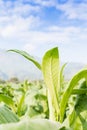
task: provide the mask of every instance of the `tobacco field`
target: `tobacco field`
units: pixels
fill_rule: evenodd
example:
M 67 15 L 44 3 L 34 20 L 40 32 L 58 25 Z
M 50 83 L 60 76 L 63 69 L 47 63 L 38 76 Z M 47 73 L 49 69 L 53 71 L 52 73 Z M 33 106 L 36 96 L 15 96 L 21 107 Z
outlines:
M 42 63 L 40 63 L 33 57 L 26 52 L 25 51 L 15 50 L 8 50 L 8 53 L 17 53 L 21 55 L 25 58 L 33 63 L 36 67 L 36 69 L 38 69 L 42 72 L 43 78 L 43 80 L 30 82 L 31 81 L 26 80 L 23 82 L 16 84 L 9 83 L 1 84 L 0 85 L 0 130 L 87 130 L 87 68 L 84 68 L 74 75 L 70 80 L 66 82 L 64 76 L 64 70 L 67 65 L 66 63 L 62 66 L 60 66 L 60 60 L 59 51 L 58 47 L 54 47 L 47 51 L 44 55 L 42 59 Z

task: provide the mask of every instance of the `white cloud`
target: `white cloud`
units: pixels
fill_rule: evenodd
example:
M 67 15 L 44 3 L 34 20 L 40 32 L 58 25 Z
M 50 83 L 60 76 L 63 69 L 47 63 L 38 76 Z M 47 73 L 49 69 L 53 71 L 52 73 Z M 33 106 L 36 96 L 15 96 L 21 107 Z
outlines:
M 42 12 L 43 14 L 42 9 L 42 7 L 50 7 L 54 6 L 55 8 L 64 12 L 66 18 L 67 17 L 69 19 L 74 19 L 87 20 L 87 4 L 83 2 L 84 3 L 78 4 L 76 4 L 72 1 L 74 0 L 69 1 L 64 4 L 59 4 L 57 0 L 25 0 L 25 2 L 31 2 L 36 3 L 36 5 L 24 4 L 23 3 L 24 0 L 20 0 L 13 2 L 9 1 L 5 2 L 2 0 L 0 2 L 0 16 L 4 16 L 2 15 L 9 16 L 14 16 L 12 15 L 21 16 L 25 16 L 25 17 L 29 15 L 34 13 L 38 14 Z
M 36 6 L 25 4 L 25 6 L 22 2 L 23 0 L 15 1 L 13 6 L 11 2 L 8 2 L 4 3 L 3 0 L 1 0 L 0 3 L 0 37 L 3 41 L 4 42 L 0 42 L 0 44 L 6 43 L 11 40 L 12 43 L 8 43 L 11 44 L 19 44 L 20 42 L 22 49 L 30 52 L 30 53 L 35 55 L 37 50 L 38 54 L 39 53 L 46 47 L 47 47 L 52 44 L 52 45 L 65 44 L 69 45 L 79 43 L 86 43 L 87 39 L 87 35 L 86 37 L 87 32 L 87 28 L 78 27 L 70 26 L 63 27 L 52 25 L 48 27 L 43 25 L 43 27 L 45 31 L 42 30 L 42 27 L 40 30 L 40 25 L 43 23 L 38 15 L 38 13 L 42 14 L 41 13 L 42 6 L 45 7 L 55 6 L 58 9 L 63 11 L 64 13 L 64 18 L 65 16 L 69 19 L 68 20 L 76 19 L 87 20 L 87 16 L 86 18 L 87 12 L 87 4 L 81 4 L 77 5 L 77 6 L 72 3 L 74 2 L 68 2 L 64 4 L 58 5 L 60 4 L 55 4 L 58 2 L 55 0 L 35 0 Z M 26 1 L 30 1 L 32 0 L 28 0 Z M 33 15 L 36 13 L 37 15 Z M 12 5 L 13 7 L 13 8 L 11 7 Z M 38 29 L 39 26 L 39 31 Z
M 33 0 L 34 3 L 38 4 L 42 6 L 49 7 L 50 5 L 50 7 L 55 5 L 55 4 L 57 0 Z M 31 1 L 32 1 L 32 0 L 31 0 Z
M 33 31 L 22 33 L 21 33 L 19 37 L 21 38 L 22 42 L 24 42 L 25 43 L 22 49 L 23 49 L 29 52 L 34 55 L 36 55 L 36 53 L 41 53 L 39 52 L 44 50 L 44 47 L 48 47 L 47 48 L 52 45 L 53 46 L 57 45 L 60 46 L 61 44 L 66 45 L 72 46 L 72 45 L 76 46 L 75 45 L 77 46 L 78 44 L 78 46 L 82 44 L 86 44 L 87 38 L 86 33 L 87 35 L 87 28 L 82 28 L 84 29 L 77 27 L 62 27 L 64 28 L 54 26 L 53 27 L 49 27 L 48 30 L 50 31 L 44 31 L 46 32 L 40 31 Z
M 30 54 L 34 53 L 37 48 L 37 46 L 36 45 L 27 43 L 27 44 L 24 45 L 23 50 L 24 50 L 30 53 Z
M 10 26 L 5 27 L 3 31 L 2 29 L 1 32 L 0 32 L 2 37 L 7 38 L 5 37 L 10 37 L 11 38 L 16 31 L 16 27 L 14 26 L 8 25 Z
M 0 37 L 5 38 L 13 38 L 20 34 L 20 32 L 25 32 L 38 27 L 39 25 L 40 27 L 41 22 L 40 17 L 36 15 L 34 16 L 33 14 L 41 12 L 40 10 L 40 6 L 37 5 L 35 6 L 28 4 L 23 4 L 23 1 L 17 1 L 11 2 L 13 1 L 7 1 L 5 2 L 2 0 L 0 2 Z
M 26 16 L 32 13 L 33 15 L 33 11 L 35 13 L 38 13 L 40 11 L 40 7 L 39 6 L 35 6 L 28 4 L 23 5 L 25 4 L 19 4 L 18 6 L 16 2 L 15 7 L 14 9 L 13 7 L 13 13 L 17 15 L 21 15 L 24 16 L 22 15 Z M 12 10 L 11 9 L 11 11 L 12 11 Z
M 40 6 L 47 7 L 52 7 L 52 6 L 59 10 L 63 11 L 65 15 L 65 17 L 67 17 L 69 19 L 76 19 L 83 20 L 87 20 L 87 2 L 85 0 L 81 2 L 83 3 L 79 4 L 81 3 L 76 4 L 75 1 L 71 0 L 66 2 L 63 4 L 58 4 L 60 3 L 56 0 L 33 0 L 33 2 L 40 5 L 39 8 Z M 31 1 L 32 3 L 32 0 L 28 0 Z M 64 15 L 63 16 L 64 18 Z
M 37 5 L 35 6 L 28 4 L 23 4 L 23 2 L 17 1 L 12 2 L 14 1 L 5 1 L 5 2 L 2 0 L 0 2 L 0 16 L 4 16 L 2 15 L 9 16 L 7 15 L 11 16 L 14 15 L 14 14 L 18 16 L 20 15 L 24 16 L 23 15 L 25 16 L 34 12 L 34 13 L 38 13 L 40 10 L 40 6 Z
M 80 27 L 76 27 L 72 26 L 64 27 L 55 26 L 52 26 L 48 27 L 48 30 L 52 32 L 54 31 L 55 32 L 60 32 L 60 33 L 64 31 L 64 32 L 71 33 L 79 33 L 80 29 Z
M 69 1 L 64 4 L 60 4 L 62 5 L 58 4 L 57 3 L 56 8 L 59 9 L 64 12 L 66 18 L 67 17 L 69 19 L 76 19 L 83 20 L 87 20 L 87 4 L 86 3 L 76 4 L 72 1 Z
M 17 34 L 17 37 L 20 33 L 21 32 L 25 32 L 30 30 L 34 28 L 35 27 L 39 26 L 40 24 L 40 23 L 39 19 L 40 21 L 39 17 L 35 17 L 31 15 L 29 17 L 25 19 L 21 17 L 18 18 L 13 16 L 11 20 L 7 17 L 2 18 L 4 17 L 2 17 L 1 24 L 4 19 L 8 21 L 6 25 L 5 26 L 1 26 L 0 29 L 0 36 L 5 37 L 3 38 L 8 37 L 10 38 L 11 37 L 15 37 Z
M 42 32 L 34 31 L 27 33 L 27 31 L 24 35 L 23 33 L 22 36 L 23 38 L 23 34 L 26 40 L 27 38 L 27 42 L 28 41 L 34 45 L 36 44 L 41 45 L 43 44 L 44 45 L 48 43 L 57 43 L 61 42 L 61 43 L 65 41 L 63 40 L 67 41 L 68 40 L 67 37 L 67 32 L 66 34 L 62 32 L 63 33 L 55 32 Z

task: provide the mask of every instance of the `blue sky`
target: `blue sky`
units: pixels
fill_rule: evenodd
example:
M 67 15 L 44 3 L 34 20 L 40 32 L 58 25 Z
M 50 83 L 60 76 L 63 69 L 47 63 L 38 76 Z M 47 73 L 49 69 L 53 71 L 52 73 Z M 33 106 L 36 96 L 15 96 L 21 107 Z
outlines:
M 65 62 L 72 62 L 70 61 L 76 62 L 80 62 L 87 63 L 87 0 L 0 0 L 0 49 L 19 49 L 24 50 L 28 52 L 32 55 L 39 56 L 37 57 L 42 57 L 45 51 L 53 47 L 58 46 L 59 48 L 61 60 Z

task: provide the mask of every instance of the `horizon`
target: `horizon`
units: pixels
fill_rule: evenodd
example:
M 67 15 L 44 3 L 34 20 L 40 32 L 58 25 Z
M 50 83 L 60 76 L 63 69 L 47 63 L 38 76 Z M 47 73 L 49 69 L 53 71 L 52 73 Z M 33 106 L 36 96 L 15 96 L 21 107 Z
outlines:
M 7 80 L 13 77 L 16 77 L 21 80 L 27 80 L 25 79 L 36 80 L 41 79 L 42 75 L 40 70 L 31 62 L 26 59 L 22 56 L 18 55 L 20 54 L 15 53 L 0 51 L 0 57 L 1 55 L 0 62 L 0 79 L 2 79 Z M 71 78 L 70 77 L 72 76 L 77 72 L 82 69 L 86 67 L 86 64 L 75 62 L 68 62 L 66 66 L 64 71 L 65 73 L 65 77 Z M 34 55 L 35 59 L 37 59 L 41 64 L 41 59 L 39 57 L 35 57 Z M 65 63 L 67 62 L 64 62 L 60 61 L 60 67 Z

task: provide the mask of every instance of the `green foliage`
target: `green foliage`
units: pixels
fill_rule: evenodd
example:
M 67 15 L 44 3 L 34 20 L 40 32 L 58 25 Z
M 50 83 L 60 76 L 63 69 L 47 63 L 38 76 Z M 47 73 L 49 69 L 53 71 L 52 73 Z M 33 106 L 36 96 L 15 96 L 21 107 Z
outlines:
M 0 106 L 0 124 L 5 124 L 13 122 L 18 122 L 19 120 L 19 119 L 16 114 L 13 113 L 8 107 L 1 105 Z
M 0 102 L 3 102 L 8 105 L 11 106 L 15 103 L 14 102 L 11 97 L 10 97 L 6 95 L 1 93 L 0 96 Z
M 73 77 L 67 85 L 65 83 L 63 72 L 66 65 L 66 64 L 63 65 L 61 69 L 60 70 L 59 52 L 57 47 L 56 47 L 47 51 L 44 55 L 42 59 L 42 65 L 31 56 L 27 53 L 23 51 L 17 50 L 8 50 L 18 53 L 23 56 L 30 61 L 33 62 L 36 67 L 42 71 L 43 76 L 45 84 L 38 84 L 28 83 L 28 81 L 26 81 L 18 86 L 19 87 L 11 87 L 13 86 L 6 87 L 0 86 L 0 90 L 1 94 L 0 101 L 4 103 L 6 105 L 11 109 L 12 113 L 15 113 L 21 121 L 17 123 L 8 124 L 4 125 L 0 125 L 0 130 L 5 130 L 5 129 L 9 130 L 13 129 L 14 130 L 36 130 L 34 129 L 43 130 L 47 130 L 51 129 L 58 130 L 86 130 L 87 128 L 87 77 L 87 69 L 82 70 L 73 76 Z M 26 117 L 29 118 L 34 118 L 33 119 L 26 119 Z M 43 119 L 41 118 L 47 118 L 51 120 Z M 37 118 L 39 119 L 34 119 L 35 118 Z M 6 100 L 7 97 L 7 102 Z
M 42 63 L 42 71 L 44 78 L 48 91 L 48 95 L 49 111 L 50 112 L 49 114 L 50 118 L 49 116 L 50 119 L 58 121 L 59 111 L 59 97 L 58 93 L 59 95 L 60 85 L 60 70 L 59 66 L 60 68 L 59 63 L 59 53 L 57 48 L 54 48 L 46 52 L 43 58 Z
M 36 118 L 36 116 L 40 116 L 42 113 L 43 118 L 48 118 L 48 105 L 46 93 L 46 89 L 44 83 L 41 81 L 30 82 L 26 80 L 26 81 L 23 82 L 18 84 L 14 83 L 16 84 L 11 83 L 7 83 L 3 85 L 0 85 L 0 102 L 5 104 L 15 113 L 20 117 L 24 116 L 25 115 L 31 117 L 31 114 L 32 115 L 32 119 L 35 115 Z M 31 110 L 33 110 L 34 114 L 32 114 L 31 113 Z M 41 107 L 42 109 L 44 111 L 41 111 Z
M 81 71 L 74 76 L 70 82 L 64 94 L 63 95 L 61 102 L 60 109 L 60 122 L 62 122 L 64 117 L 65 111 L 66 106 L 70 96 L 71 96 L 73 89 L 81 79 L 86 78 L 87 78 L 87 70 L 83 70 Z

